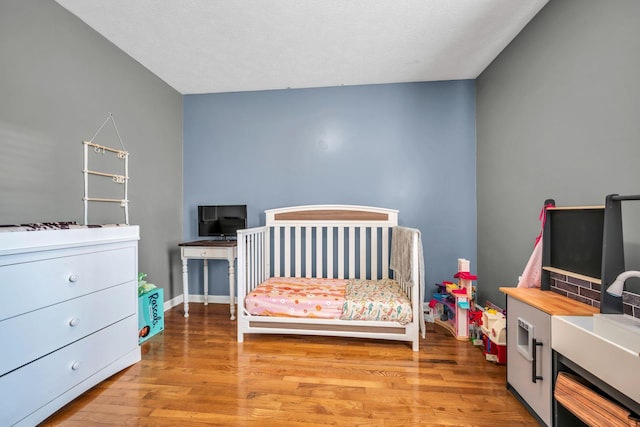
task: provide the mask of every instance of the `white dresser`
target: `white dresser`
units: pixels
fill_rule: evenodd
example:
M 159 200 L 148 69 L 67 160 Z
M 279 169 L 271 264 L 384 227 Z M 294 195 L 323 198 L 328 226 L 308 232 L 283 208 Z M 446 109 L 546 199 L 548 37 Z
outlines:
M 0 397 L 0 426 L 33 426 L 99 382 L 140 360 L 141 356 L 138 340 L 137 295 L 137 254 L 139 226 L 111 226 L 100 228 L 84 228 L 65 230 L 0 232 Z

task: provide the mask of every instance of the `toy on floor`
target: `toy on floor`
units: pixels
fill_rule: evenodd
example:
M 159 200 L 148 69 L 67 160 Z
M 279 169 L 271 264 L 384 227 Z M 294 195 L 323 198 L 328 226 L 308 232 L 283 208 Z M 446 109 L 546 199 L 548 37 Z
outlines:
M 138 296 L 142 296 L 141 295 L 150 291 L 156 288 L 156 284 L 149 283 L 145 280 L 147 276 L 147 274 L 139 271 L 138 276 Z
M 139 345 L 158 333 L 164 330 L 163 288 L 158 288 L 153 284 L 146 281 L 147 273 L 139 272 L 138 277 L 138 313 Z
M 443 282 L 442 285 L 436 285 L 438 289 L 429 304 L 430 307 L 434 313 L 434 321 L 447 329 L 459 340 L 468 340 L 470 336 L 469 331 L 469 312 L 476 310 L 473 303 L 474 293 L 472 281 L 477 280 L 477 276 L 470 273 L 469 260 L 463 259 L 458 259 L 458 269 L 453 278 L 459 279 L 457 283 L 451 282 Z
M 470 338 L 474 346 L 482 346 L 483 342 L 482 338 L 483 334 L 482 326 L 483 322 L 483 311 L 479 309 L 475 310 L 469 310 Z
M 484 346 L 483 350 L 486 360 L 502 364 L 506 364 L 506 317 L 503 311 L 491 304 L 487 304 L 482 316 L 482 325 L 481 327 L 483 335 L 482 339 Z

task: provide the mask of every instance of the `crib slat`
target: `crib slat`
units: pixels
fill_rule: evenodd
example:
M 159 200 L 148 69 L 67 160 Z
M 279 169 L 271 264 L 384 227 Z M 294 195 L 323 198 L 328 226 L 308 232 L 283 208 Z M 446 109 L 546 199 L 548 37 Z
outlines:
M 260 278 L 258 277 L 259 269 L 260 265 L 259 264 L 261 258 L 258 257 L 258 249 L 260 246 L 260 234 L 254 234 L 251 240 L 251 255 L 254 259 L 253 263 L 251 263 L 251 277 L 252 283 L 260 283 Z
M 263 282 L 270 274 L 270 252 L 269 248 L 270 236 L 268 230 L 260 235 L 260 248 L 258 257 L 261 261 L 261 274 L 259 279 L 257 282 L 258 284 Z
M 349 233 L 348 238 L 348 267 L 349 265 L 348 274 L 348 278 L 356 278 L 355 269 L 355 227 L 349 227 L 348 229 Z
M 316 249 L 316 264 L 315 277 L 321 278 L 325 277 L 323 273 L 323 227 L 315 227 Z
M 338 235 L 338 278 L 343 279 L 345 278 L 344 267 L 344 245 L 345 247 L 344 238 L 344 227 L 337 227 Z
M 260 282 L 264 281 L 269 273 L 270 259 L 267 249 L 269 246 L 269 233 L 267 232 L 262 235 L 261 252 L 260 256 L 262 260 L 261 267 L 262 267 L 262 271 L 261 275 Z
M 378 228 L 372 227 L 371 230 L 371 249 L 370 264 L 371 262 L 370 269 L 370 278 L 373 280 L 378 279 L 378 264 L 377 266 L 378 258 Z
M 253 284 L 258 280 L 257 274 L 258 276 L 258 267 L 257 263 L 259 262 L 258 254 L 256 253 L 257 247 L 257 242 L 258 236 L 254 235 L 250 238 L 249 246 L 251 255 L 250 257 L 251 261 L 250 274 L 250 279 Z
M 253 275 L 254 279 L 254 283 L 260 283 L 261 281 L 260 273 L 262 257 L 261 254 L 261 235 L 256 235 L 253 240 L 253 246 L 252 251 L 254 255 L 254 265 L 255 263 Z
M 257 278 L 256 282 L 261 283 L 264 279 L 264 265 L 263 267 L 264 261 L 264 236 L 266 233 L 256 236 L 256 264 Z
M 301 268 L 302 254 L 301 227 L 297 226 L 293 228 L 295 232 L 294 255 L 294 259 L 295 273 L 294 277 L 302 277 Z
M 271 254 L 270 237 L 269 233 L 265 233 L 263 236 L 262 254 L 263 262 L 263 275 L 261 279 L 261 282 L 265 280 L 271 276 Z
M 312 227 L 308 226 L 305 229 L 305 277 L 309 278 L 312 277 L 312 249 L 311 251 L 312 245 Z
M 381 250 L 382 256 L 382 278 L 385 279 L 389 278 L 389 263 L 390 259 L 389 254 L 389 228 L 385 226 L 382 230 L 382 246 Z
M 258 267 L 259 271 L 258 280 L 256 283 L 256 286 L 264 281 L 269 273 L 269 253 L 268 246 L 270 239 L 269 232 L 267 229 L 265 232 L 258 235 L 259 241 L 258 245 L 259 259 L 259 263 Z
M 250 260 L 247 266 L 246 276 L 247 276 L 250 284 L 255 283 L 255 278 L 253 274 L 254 270 L 255 255 L 253 251 L 253 240 L 255 239 L 255 235 L 252 234 L 247 236 L 246 248 L 247 252 L 247 258 Z
M 254 259 L 253 263 L 254 265 L 253 270 L 253 279 L 255 283 L 259 283 L 261 280 L 261 273 L 260 275 L 262 258 L 261 255 L 261 235 L 255 235 L 252 241 L 253 244 L 252 251 Z
M 238 295 L 244 295 L 249 291 L 245 291 L 248 285 L 246 278 L 246 268 L 247 262 L 242 263 L 242 261 L 238 263 L 237 271 Z M 239 259 L 246 260 L 246 246 L 245 244 L 247 237 L 241 233 L 239 233 L 238 238 L 238 243 L 237 254 Z M 243 287 L 243 289 L 240 288 Z
M 255 283 L 255 264 L 256 258 L 254 241 L 256 237 L 253 235 L 249 235 L 247 244 L 248 248 L 248 257 L 250 261 L 248 268 L 247 276 L 249 277 L 250 283 Z
M 303 251 L 303 245 L 304 241 L 302 237 L 302 233 L 303 227 L 295 227 L 295 232 L 296 236 L 295 241 L 295 268 L 294 273 L 295 271 L 294 277 L 302 277 L 302 267 L 304 262 L 304 258 L 302 257 Z
M 281 235 L 281 227 L 273 227 L 274 249 L 273 257 L 274 261 L 274 277 L 280 277 L 281 273 L 280 269 L 281 265 L 280 249 Z
M 360 255 L 359 275 L 357 276 L 361 279 L 366 279 L 366 264 L 367 242 L 367 227 L 360 227 L 359 230 Z
M 331 278 L 334 277 L 333 262 L 334 257 L 333 244 L 333 239 L 334 227 L 327 227 L 326 236 L 326 267 L 327 277 Z
M 292 256 L 291 249 L 291 228 L 290 226 L 283 227 L 284 235 L 284 271 L 282 275 L 284 277 L 291 277 L 291 260 Z

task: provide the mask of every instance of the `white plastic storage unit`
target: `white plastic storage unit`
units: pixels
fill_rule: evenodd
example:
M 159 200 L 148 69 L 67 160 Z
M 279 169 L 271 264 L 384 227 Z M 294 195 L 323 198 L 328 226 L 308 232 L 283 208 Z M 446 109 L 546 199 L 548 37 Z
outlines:
M 105 379 L 140 360 L 137 329 L 137 251 L 139 235 L 139 226 L 110 226 L 101 228 L 84 228 L 65 230 L 0 232 L 0 341 L 2 345 L 0 358 L 0 426 L 34 426 L 87 390 Z

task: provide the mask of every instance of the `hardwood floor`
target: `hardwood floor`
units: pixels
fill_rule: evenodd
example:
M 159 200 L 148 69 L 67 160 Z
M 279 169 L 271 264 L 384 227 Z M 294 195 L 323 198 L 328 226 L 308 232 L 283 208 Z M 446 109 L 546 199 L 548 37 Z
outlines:
M 440 326 L 429 324 L 419 352 L 412 352 L 409 344 L 399 342 L 323 337 L 247 335 L 243 344 L 236 343 L 236 322 L 229 320 L 228 305 L 212 304 L 190 304 L 190 318 L 184 319 L 180 306 L 165 312 L 165 331 L 142 345 L 142 361 L 96 386 L 46 420 L 42 426 L 202 426 L 206 425 L 239 426 L 538 426 L 525 409 L 505 388 L 505 367 L 485 361 L 481 349 L 455 339 Z

